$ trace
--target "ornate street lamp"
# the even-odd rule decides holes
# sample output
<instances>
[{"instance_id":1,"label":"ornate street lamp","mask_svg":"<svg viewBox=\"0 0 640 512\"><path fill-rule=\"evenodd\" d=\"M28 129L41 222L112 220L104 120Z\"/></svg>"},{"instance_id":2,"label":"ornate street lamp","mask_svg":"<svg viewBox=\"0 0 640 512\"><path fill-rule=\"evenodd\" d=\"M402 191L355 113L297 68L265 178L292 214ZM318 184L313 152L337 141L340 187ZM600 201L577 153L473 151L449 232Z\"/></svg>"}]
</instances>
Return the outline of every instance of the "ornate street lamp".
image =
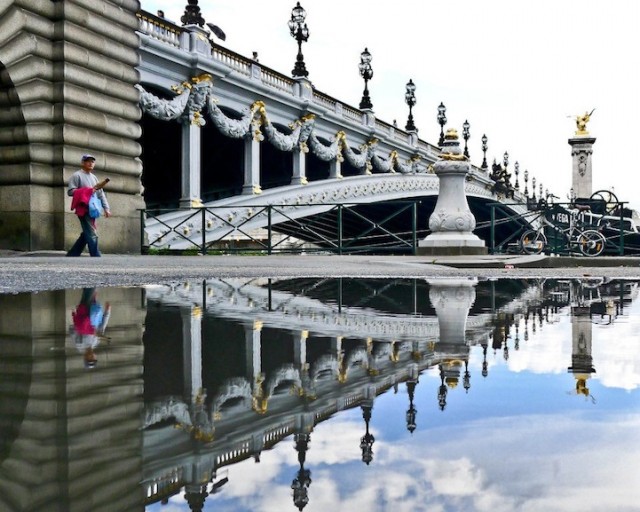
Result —
<instances>
[{"instance_id":1,"label":"ornate street lamp","mask_svg":"<svg viewBox=\"0 0 640 512\"><path fill-rule=\"evenodd\" d=\"M365 83L362 100L359 105L359 109L372 109L373 106L370 98L367 83L373 76L373 70L371 66L372 55L369 53L367 48L365 48L360 57L359 71Z\"/></svg>"},{"instance_id":2,"label":"ornate street lamp","mask_svg":"<svg viewBox=\"0 0 640 512\"><path fill-rule=\"evenodd\" d=\"M446 113L446 109L445 105L441 102L438 108L437 120L441 128L439 142L439 146L442 147L444 143L444 127L447 122Z\"/></svg>"},{"instance_id":3,"label":"ornate street lamp","mask_svg":"<svg viewBox=\"0 0 640 512\"><path fill-rule=\"evenodd\" d=\"M201 10L198 4L198 0L188 0L188 4L185 8L181 21L184 26L189 25L196 25L202 27L204 26L204 19L201 14Z\"/></svg>"},{"instance_id":4,"label":"ornate street lamp","mask_svg":"<svg viewBox=\"0 0 640 512\"><path fill-rule=\"evenodd\" d=\"M483 161L481 167L481 168L485 170L489 167L488 166L486 158L486 153L488 149L488 139L486 135L487 134L483 134L481 141L482 141Z\"/></svg>"},{"instance_id":5,"label":"ornate street lamp","mask_svg":"<svg viewBox=\"0 0 640 512\"><path fill-rule=\"evenodd\" d=\"M543 194L544 188L542 183L540 183L539 186L539 195L540 199L545 199L546 201L546 198Z\"/></svg>"},{"instance_id":6,"label":"ornate street lamp","mask_svg":"<svg viewBox=\"0 0 640 512\"><path fill-rule=\"evenodd\" d=\"M515 189L519 191L520 187L519 182L518 176L519 178L519 163L516 161L514 165L515 181Z\"/></svg>"},{"instance_id":7,"label":"ornate street lamp","mask_svg":"<svg viewBox=\"0 0 640 512\"><path fill-rule=\"evenodd\" d=\"M468 145L468 141L470 137L470 125L467 119L463 124L463 138L465 142L464 150L463 154L468 158L469 158Z\"/></svg>"},{"instance_id":8,"label":"ornate street lamp","mask_svg":"<svg viewBox=\"0 0 640 512\"><path fill-rule=\"evenodd\" d=\"M524 177L525 185L524 194L528 199L528 193L529 195L528 188L528 179L529 175L528 170L525 170L524 173Z\"/></svg>"},{"instance_id":9,"label":"ornate street lamp","mask_svg":"<svg viewBox=\"0 0 640 512\"><path fill-rule=\"evenodd\" d=\"M305 22L306 12L301 6L299 1L297 5L292 9L291 18L288 23L290 29L290 33L293 38L297 40L298 44L298 52L296 62L292 73L293 77L307 77L308 75L304 61L303 55L301 49L302 41L307 42L309 35L309 30Z\"/></svg>"},{"instance_id":10,"label":"ornate street lamp","mask_svg":"<svg viewBox=\"0 0 640 512\"><path fill-rule=\"evenodd\" d=\"M414 121L412 113L412 109L416 104L416 98L415 93L416 87L411 78L406 85L405 101L409 107L409 114L407 122L405 128L408 131L416 131L416 127Z\"/></svg>"},{"instance_id":11,"label":"ornate street lamp","mask_svg":"<svg viewBox=\"0 0 640 512\"><path fill-rule=\"evenodd\" d=\"M504 169L506 172L509 161L509 156L507 151L506 150L503 156L503 163Z\"/></svg>"}]
</instances>

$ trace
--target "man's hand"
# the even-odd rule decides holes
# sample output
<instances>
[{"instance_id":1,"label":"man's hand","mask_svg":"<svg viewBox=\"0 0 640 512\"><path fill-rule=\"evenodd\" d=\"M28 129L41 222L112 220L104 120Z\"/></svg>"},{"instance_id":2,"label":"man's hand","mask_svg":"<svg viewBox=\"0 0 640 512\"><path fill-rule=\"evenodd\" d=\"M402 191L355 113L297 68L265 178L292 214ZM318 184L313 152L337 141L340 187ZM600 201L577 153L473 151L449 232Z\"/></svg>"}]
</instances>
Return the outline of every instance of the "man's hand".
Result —
<instances>
[{"instance_id":1,"label":"man's hand","mask_svg":"<svg viewBox=\"0 0 640 512\"><path fill-rule=\"evenodd\" d=\"M105 210L104 215L105 217L109 217L111 216L111 212L109 210Z\"/></svg>"}]
</instances>

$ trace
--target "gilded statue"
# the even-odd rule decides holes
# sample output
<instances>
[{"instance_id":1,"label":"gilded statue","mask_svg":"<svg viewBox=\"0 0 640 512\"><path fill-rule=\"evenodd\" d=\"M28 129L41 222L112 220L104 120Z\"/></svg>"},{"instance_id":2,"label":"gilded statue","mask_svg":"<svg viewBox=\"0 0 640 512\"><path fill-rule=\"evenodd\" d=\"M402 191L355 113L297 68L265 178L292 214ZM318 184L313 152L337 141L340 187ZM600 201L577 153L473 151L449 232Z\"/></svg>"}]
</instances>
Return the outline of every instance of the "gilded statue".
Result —
<instances>
[{"instance_id":1,"label":"gilded statue","mask_svg":"<svg viewBox=\"0 0 640 512\"><path fill-rule=\"evenodd\" d=\"M595 110L595 108L590 112L586 112L582 115L577 115L575 119L577 127L576 135L588 135L589 132L586 129L587 124L590 120L591 116Z\"/></svg>"}]
</instances>

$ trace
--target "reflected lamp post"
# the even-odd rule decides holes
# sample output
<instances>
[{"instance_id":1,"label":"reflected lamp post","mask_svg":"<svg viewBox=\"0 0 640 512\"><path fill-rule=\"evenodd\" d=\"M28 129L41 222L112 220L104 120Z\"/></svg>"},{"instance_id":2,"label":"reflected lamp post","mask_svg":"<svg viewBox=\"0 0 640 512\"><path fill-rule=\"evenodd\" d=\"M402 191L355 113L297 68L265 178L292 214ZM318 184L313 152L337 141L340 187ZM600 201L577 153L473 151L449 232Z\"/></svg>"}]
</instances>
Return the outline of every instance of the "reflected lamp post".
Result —
<instances>
[{"instance_id":1,"label":"reflected lamp post","mask_svg":"<svg viewBox=\"0 0 640 512\"><path fill-rule=\"evenodd\" d=\"M364 86L363 96L359 106L360 109L372 109L373 106L370 97L368 89L368 81L372 79L373 75L373 70L371 65L372 55L369 53L367 47L360 55L359 71L361 76L364 80L365 85Z\"/></svg>"},{"instance_id":2,"label":"reflected lamp post","mask_svg":"<svg viewBox=\"0 0 640 512\"><path fill-rule=\"evenodd\" d=\"M292 73L293 77L307 77L308 75L304 61L303 55L301 49L302 42L307 42L309 35L309 31L305 22L306 12L301 6L299 1L297 5L292 9L291 18L288 23L291 35L298 43L298 52L295 65Z\"/></svg>"},{"instance_id":3,"label":"reflected lamp post","mask_svg":"<svg viewBox=\"0 0 640 512\"><path fill-rule=\"evenodd\" d=\"M440 126L440 130L439 147L443 147L444 141L444 127L447 122L446 113L446 109L445 105L441 102L438 108L437 120Z\"/></svg>"},{"instance_id":4,"label":"reflected lamp post","mask_svg":"<svg viewBox=\"0 0 640 512\"><path fill-rule=\"evenodd\" d=\"M525 170L524 173L524 178L525 184L524 194L527 199L529 194L528 189L528 179L529 175L528 170Z\"/></svg>"},{"instance_id":5,"label":"reflected lamp post","mask_svg":"<svg viewBox=\"0 0 640 512\"><path fill-rule=\"evenodd\" d=\"M516 161L514 165L515 181L515 189L519 191L520 187L519 182L519 163Z\"/></svg>"},{"instance_id":6,"label":"reflected lamp post","mask_svg":"<svg viewBox=\"0 0 640 512\"><path fill-rule=\"evenodd\" d=\"M487 134L483 134L481 141L482 141L483 161L481 167L482 169L487 170L488 166L486 158L486 153L488 149L488 139L486 135Z\"/></svg>"},{"instance_id":7,"label":"reflected lamp post","mask_svg":"<svg viewBox=\"0 0 640 512\"><path fill-rule=\"evenodd\" d=\"M509 156L507 151L506 150L503 156L503 163L504 171L506 172L509 161Z\"/></svg>"},{"instance_id":8,"label":"reflected lamp post","mask_svg":"<svg viewBox=\"0 0 640 512\"><path fill-rule=\"evenodd\" d=\"M463 154L468 158L469 158L468 143L468 141L470 137L470 125L467 119L463 124L463 131L462 133L465 144Z\"/></svg>"},{"instance_id":9,"label":"reflected lamp post","mask_svg":"<svg viewBox=\"0 0 640 512\"><path fill-rule=\"evenodd\" d=\"M409 114L407 122L405 128L408 131L416 131L416 127L414 123L414 119L412 113L412 109L416 104L416 98L415 93L416 87L411 78L406 85L405 101L409 107Z\"/></svg>"}]
</instances>

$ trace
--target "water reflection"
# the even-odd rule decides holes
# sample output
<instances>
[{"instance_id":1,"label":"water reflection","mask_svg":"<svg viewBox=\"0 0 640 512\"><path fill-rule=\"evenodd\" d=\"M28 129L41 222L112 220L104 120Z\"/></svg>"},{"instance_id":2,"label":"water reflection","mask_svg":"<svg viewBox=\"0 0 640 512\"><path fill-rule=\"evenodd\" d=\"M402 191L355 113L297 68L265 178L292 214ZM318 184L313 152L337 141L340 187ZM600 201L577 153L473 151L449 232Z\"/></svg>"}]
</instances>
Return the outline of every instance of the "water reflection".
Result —
<instances>
[{"instance_id":1,"label":"water reflection","mask_svg":"<svg viewBox=\"0 0 640 512\"><path fill-rule=\"evenodd\" d=\"M131 289L89 289L0 297L0 433L0 510L237 510L391 509L544 510L632 510L638 500L638 480L631 466L638 454L640 363L636 282L603 280L479 281L472 279L398 280L314 279L228 279Z\"/></svg>"}]
</instances>

